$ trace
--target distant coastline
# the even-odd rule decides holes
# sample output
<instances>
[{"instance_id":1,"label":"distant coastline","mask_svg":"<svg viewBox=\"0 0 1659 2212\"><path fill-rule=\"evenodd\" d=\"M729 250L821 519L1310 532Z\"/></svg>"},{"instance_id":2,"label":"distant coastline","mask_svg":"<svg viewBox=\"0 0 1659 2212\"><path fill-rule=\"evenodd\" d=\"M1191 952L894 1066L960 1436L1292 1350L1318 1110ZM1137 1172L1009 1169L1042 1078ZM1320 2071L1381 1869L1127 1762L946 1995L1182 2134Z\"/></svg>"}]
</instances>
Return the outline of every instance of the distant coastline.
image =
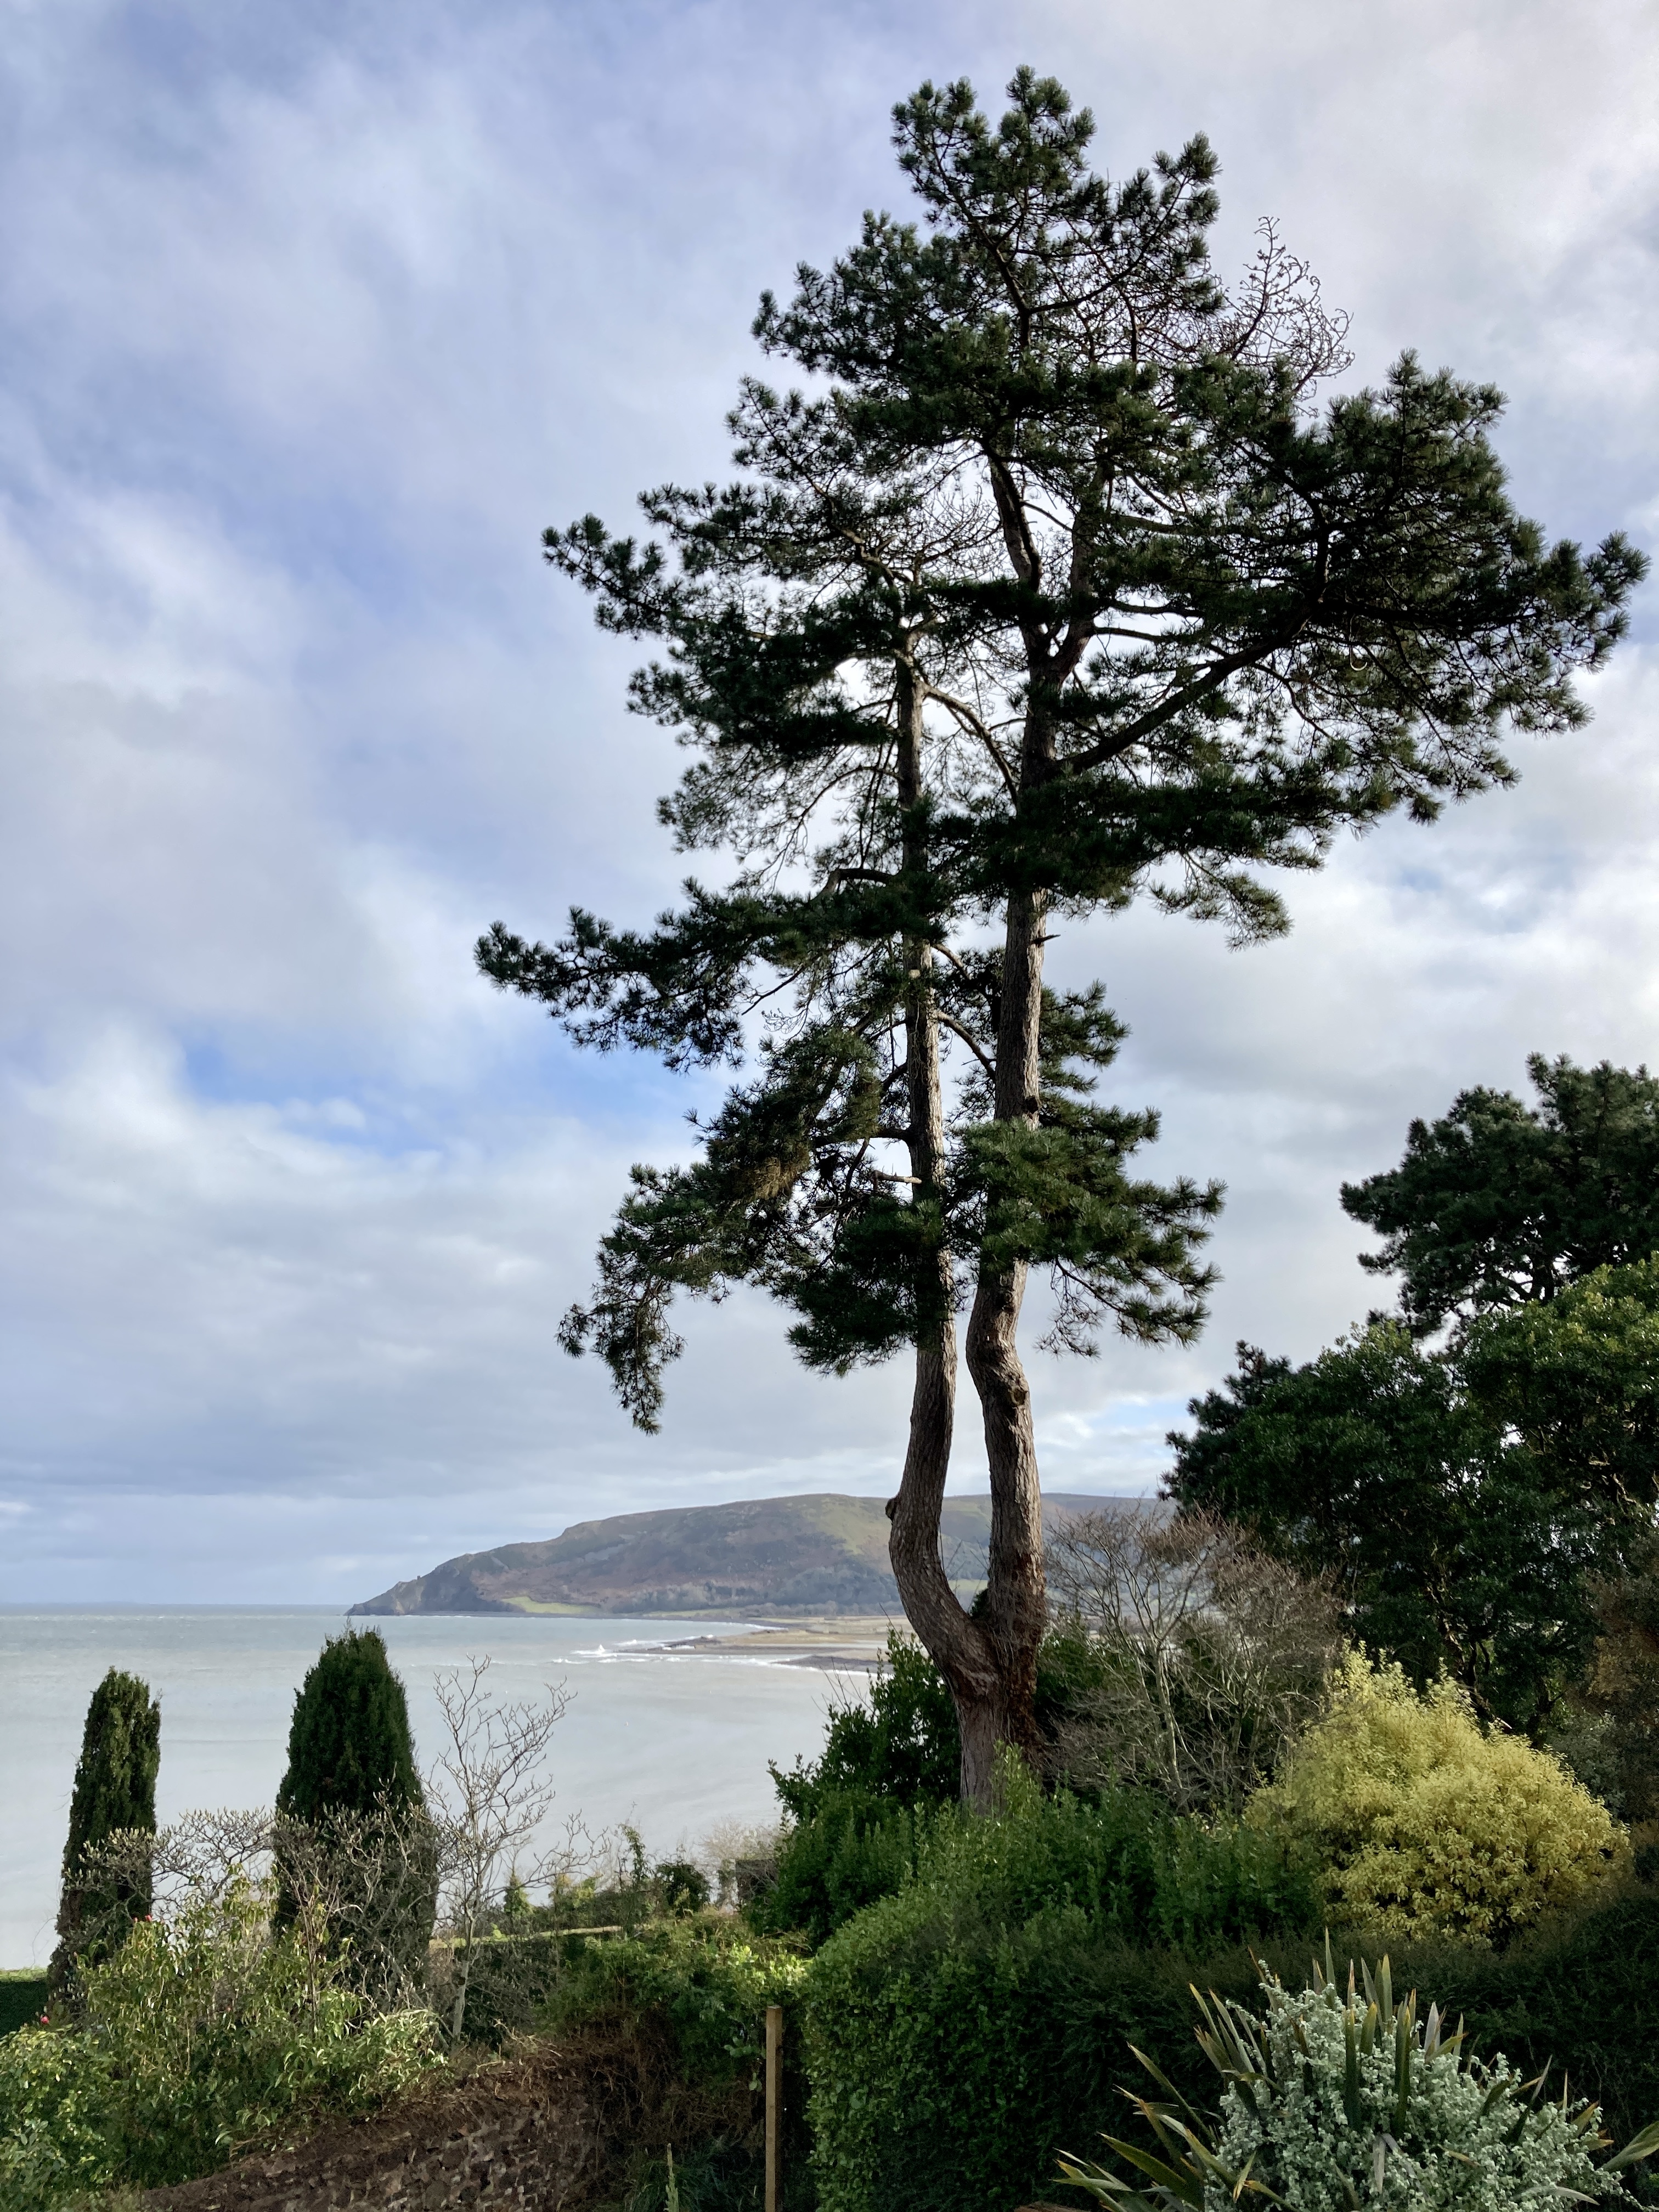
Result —
<instances>
[{"instance_id":1,"label":"distant coastline","mask_svg":"<svg viewBox=\"0 0 1659 2212\"><path fill-rule=\"evenodd\" d=\"M555 1538L458 1556L349 1607L359 1618L426 1613L677 1619L734 1618L801 1622L842 1616L901 1618L902 1607L887 1557L889 1527L883 1499L839 1493L817 1493L617 1516L574 1524ZM960 1596L969 1600L986 1581L990 1523L989 1495L947 1496L941 1521L941 1546L947 1573ZM1044 1498L1044 1516L1063 1517L1128 1499L1065 1492Z\"/></svg>"}]
</instances>

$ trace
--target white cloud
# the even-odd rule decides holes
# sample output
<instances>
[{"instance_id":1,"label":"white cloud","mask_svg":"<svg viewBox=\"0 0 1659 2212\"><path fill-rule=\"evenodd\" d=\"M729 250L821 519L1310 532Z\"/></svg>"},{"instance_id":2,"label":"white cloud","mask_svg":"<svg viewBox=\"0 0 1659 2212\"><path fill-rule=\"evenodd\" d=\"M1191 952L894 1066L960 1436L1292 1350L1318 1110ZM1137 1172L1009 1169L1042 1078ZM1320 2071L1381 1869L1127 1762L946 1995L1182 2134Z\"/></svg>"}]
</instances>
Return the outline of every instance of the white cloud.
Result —
<instances>
[{"instance_id":1,"label":"white cloud","mask_svg":"<svg viewBox=\"0 0 1659 2212\"><path fill-rule=\"evenodd\" d=\"M8 1L0 55L9 242L0 313L12 373L0 417L0 1293L6 1337L2 1594L353 1596L450 1553L635 1504L788 1488L885 1487L903 1437L903 1377L807 1378L757 1301L691 1314L662 1439L633 1437L594 1372L552 1345L630 1159L684 1147L683 1109L708 1092L636 1061L580 1060L528 1009L477 982L470 940L495 915L546 933L573 899L636 920L669 895L679 868L652 818L672 748L621 710L629 647L599 637L536 556L540 526L596 506L620 520L639 484L715 470L755 294L845 242L864 204L900 204L885 108L923 76L970 70L990 100L1018 59L1057 70L1098 113L1103 157L1119 171L1203 125L1223 154L1226 255L1270 212L1354 313L1359 374L1376 377L1402 343L1509 387L1516 489L1553 529L1650 528L1659 502L1654 267L1658 27L1644 4L1176 0L1173 6L764 9L750 0L587 9L440 0L268 11ZM1285 944L1233 956L1204 931L1140 915L1061 941L1060 972L1100 973L1133 1028L1121 1091L1164 1109L1161 1165L1228 1181L1215 1324L1196 1350L1036 1364L1046 1466L1058 1486L1142 1484L1182 1397L1220 1372L1237 1334L1305 1354L1374 1301L1336 1186L1397 1158L1406 1123L1474 1080L1519 1085L1527 1049L1656 1059L1656 669L1632 648L1595 684L1595 727L1522 753L1524 781L1424 833L1396 824L1287 889L1297 926ZM960 1479L980 1465L971 1394L963 1395Z\"/></svg>"}]
</instances>

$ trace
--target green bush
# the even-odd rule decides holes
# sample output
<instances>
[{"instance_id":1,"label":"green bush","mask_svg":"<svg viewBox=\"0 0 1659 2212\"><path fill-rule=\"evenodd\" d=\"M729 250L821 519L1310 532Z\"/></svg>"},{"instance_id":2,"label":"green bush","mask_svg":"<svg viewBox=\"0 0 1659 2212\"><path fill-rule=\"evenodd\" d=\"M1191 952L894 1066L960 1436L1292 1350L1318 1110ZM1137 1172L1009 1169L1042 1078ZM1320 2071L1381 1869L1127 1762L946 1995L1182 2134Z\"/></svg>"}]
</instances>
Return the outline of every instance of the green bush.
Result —
<instances>
[{"instance_id":1,"label":"green bush","mask_svg":"<svg viewBox=\"0 0 1659 2212\"><path fill-rule=\"evenodd\" d=\"M159 1765L160 1708L144 1682L112 1668L90 1698L74 1783L63 1865L63 1886L57 1928L59 1942L50 1971L55 1985L64 1986L78 1956L89 1948L106 1948L123 1935L129 1923L149 1915L151 1899L147 1866L132 1880L109 1885L88 1880L85 1858L125 1832L155 1832L155 1793Z\"/></svg>"},{"instance_id":2,"label":"green bush","mask_svg":"<svg viewBox=\"0 0 1659 2212\"><path fill-rule=\"evenodd\" d=\"M965 1899L945 1912L915 1887L844 1928L811 1961L804 2002L820 2212L998 2212L1056 2195L1052 2178L1060 2152L1086 2150L1101 2134L1124 2135L1127 2116L1119 2086L1136 2070L1130 2045L1155 2055L1175 2087L1197 2106L1213 2094L1213 2077L1196 2044L1192 1984L1254 2003L1260 1959L1288 1981L1303 1978L1313 1945L1293 1936L1192 1952L1151 1946L1064 1907L1011 1928L975 1913ZM1395 1986L1431 1992L1483 2058L1501 2053L1530 2076L1552 2063L1570 2069L1573 2091L1601 2101L1608 2133L1621 2143L1659 2114L1659 1896L1626 1894L1542 1928L1500 1953L1443 1942L1395 1950ZM1630 2186L1644 2201L1659 2201L1654 2181L1640 2170Z\"/></svg>"},{"instance_id":3,"label":"green bush","mask_svg":"<svg viewBox=\"0 0 1659 2212\"><path fill-rule=\"evenodd\" d=\"M897 1892L915 1869L919 1844L935 1823L925 1804L915 1808L858 1792L819 1796L817 1811L787 1832L779 1850L775 1882L745 1909L748 1921L761 1932L801 1931L815 1947L866 1906Z\"/></svg>"},{"instance_id":4,"label":"green bush","mask_svg":"<svg viewBox=\"0 0 1659 2212\"><path fill-rule=\"evenodd\" d=\"M714 1918L664 1923L630 1937L585 1941L578 1936L566 1937L568 1963L544 2020L555 2030L610 2021L657 2020L671 2033L679 2067L686 2077L718 2084L752 2075L763 2057L763 2027L767 2006L795 2002L805 1973L805 1961L792 1945L751 1938L739 1923Z\"/></svg>"},{"instance_id":5,"label":"green bush","mask_svg":"<svg viewBox=\"0 0 1659 2212\"><path fill-rule=\"evenodd\" d=\"M1066 1796L1045 1801L1030 1786L1008 1814L994 1820L952 1818L926 1839L913 1880L839 1929L812 1960L805 1984L805 2019L819 2199L828 2212L1005 2209L1043 2191L1056 2147L1076 2142L1080 2113L1109 2114L1115 2098L1111 2075L1127 2039L1170 2044L1188 2033L1187 1965L1167 1945L1201 1953L1316 1923L1316 1893L1306 1873L1269 1839L1233 1825L1212 1828L1171 1815L1152 1798L1124 1792L1093 1808ZM1232 1978L1249 1989L1248 1954L1240 1954Z\"/></svg>"},{"instance_id":6,"label":"green bush","mask_svg":"<svg viewBox=\"0 0 1659 2212\"><path fill-rule=\"evenodd\" d=\"M75 2030L24 2029L0 2043L0 2171L8 2212L50 2204L72 2191L118 2182L144 2187L175 2183L212 2170L297 2120L372 2110L437 2062L435 2022L426 2012L370 2016L362 1997L342 1985L304 1925L270 1934L270 1898L243 1881L218 1898L191 1903L171 1923L139 1922L121 1950L83 1972L80 2026Z\"/></svg>"},{"instance_id":7,"label":"green bush","mask_svg":"<svg viewBox=\"0 0 1659 2212\"><path fill-rule=\"evenodd\" d=\"M419 1806L423 1801L415 1759L405 1694L378 1630L352 1631L328 1639L295 1697L289 1741L288 1765L277 1792L276 1810L290 1819L314 1825L337 1811L373 1816L387 1805Z\"/></svg>"},{"instance_id":8,"label":"green bush","mask_svg":"<svg viewBox=\"0 0 1659 2212\"><path fill-rule=\"evenodd\" d=\"M1352 1653L1334 1679L1331 1711L1304 1735L1277 1782L1256 1794L1246 1815L1251 1825L1318 1857L1325 1864L1332 1917L1394 1938L1445 1932L1468 1942L1500 1944L1544 1915L1571 1903L1628 1862L1627 1844L1608 1813L1555 1759L1518 1737L1480 1729L1462 1688L1444 1678L1419 1696L1397 1664L1376 1665Z\"/></svg>"},{"instance_id":9,"label":"green bush","mask_svg":"<svg viewBox=\"0 0 1659 2212\"><path fill-rule=\"evenodd\" d=\"M783 2212L811 2212L812 2203L806 2096L798 2012L805 1963L794 1947L750 1938L741 1923L712 1917L665 1923L632 1937L609 1941L567 1936L567 1965L542 2024L564 2038L598 2042L596 2075L629 2082L622 2132L633 2148L624 2212L759 2212L763 2200L764 2018L772 2003L785 2008L783 2083ZM671 2197L667 2154L672 2146L676 2173Z\"/></svg>"},{"instance_id":10,"label":"green bush","mask_svg":"<svg viewBox=\"0 0 1659 2212\"><path fill-rule=\"evenodd\" d=\"M50 2212L50 2208L102 2191L118 2179L119 2148L110 2124L108 2076L96 2046L81 2034L27 2027L0 2042L0 2198L11 2212Z\"/></svg>"},{"instance_id":11,"label":"green bush","mask_svg":"<svg viewBox=\"0 0 1659 2212\"><path fill-rule=\"evenodd\" d=\"M888 1638L885 1658L871 1680L868 1701L832 1706L823 1752L811 1766L801 1760L787 1774L774 1765L770 1770L781 1800L792 1821L807 1822L830 1802L863 1798L908 1806L956 1802L960 1789L960 1741L954 1707L947 1686L925 1650L894 1632Z\"/></svg>"}]
</instances>

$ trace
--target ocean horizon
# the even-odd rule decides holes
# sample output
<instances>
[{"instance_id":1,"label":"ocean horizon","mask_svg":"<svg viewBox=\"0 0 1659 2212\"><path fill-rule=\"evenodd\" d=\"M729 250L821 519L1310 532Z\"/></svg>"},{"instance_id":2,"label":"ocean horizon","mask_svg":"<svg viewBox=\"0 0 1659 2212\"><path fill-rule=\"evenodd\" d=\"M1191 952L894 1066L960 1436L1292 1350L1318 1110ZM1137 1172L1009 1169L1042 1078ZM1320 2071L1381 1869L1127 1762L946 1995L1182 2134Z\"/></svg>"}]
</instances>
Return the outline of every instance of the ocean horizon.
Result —
<instances>
[{"instance_id":1,"label":"ocean horizon","mask_svg":"<svg viewBox=\"0 0 1659 2212\"><path fill-rule=\"evenodd\" d=\"M821 1671L748 1655L668 1649L688 1634L718 1635L754 1625L747 1621L592 1615L390 1615L351 1620L337 1605L0 1604L0 1968L43 1964L51 1953L70 1792L88 1698L110 1666L137 1674L149 1684L162 1709L158 1818L163 1824L197 1807L270 1805L283 1770L294 1694L327 1636L349 1625L379 1629L407 1689L418 1759L424 1768L436 1747L434 1675L477 1654L492 1658L491 1681L503 1698L538 1697L544 1684L562 1682L572 1700L554 1738L548 1771L558 1788L549 1832L578 1814L594 1833L634 1821L653 1859L696 1850L717 1825L770 1823L778 1809L767 1762L787 1766L819 1749L836 1683Z\"/></svg>"}]
</instances>

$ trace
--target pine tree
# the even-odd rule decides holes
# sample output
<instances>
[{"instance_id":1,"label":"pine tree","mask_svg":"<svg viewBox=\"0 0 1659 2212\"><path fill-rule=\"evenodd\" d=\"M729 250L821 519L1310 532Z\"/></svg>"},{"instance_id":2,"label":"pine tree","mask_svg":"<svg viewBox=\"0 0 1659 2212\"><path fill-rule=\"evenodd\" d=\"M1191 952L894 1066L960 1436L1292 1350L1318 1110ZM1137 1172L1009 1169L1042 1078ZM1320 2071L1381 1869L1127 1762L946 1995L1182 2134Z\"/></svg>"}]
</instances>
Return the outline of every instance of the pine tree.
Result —
<instances>
[{"instance_id":1,"label":"pine tree","mask_svg":"<svg viewBox=\"0 0 1659 2212\"><path fill-rule=\"evenodd\" d=\"M105 1943L130 1920L147 1917L152 1906L149 1883L143 1879L122 1879L111 1889L87 1878L84 1858L120 1832L155 1832L161 1713L144 1681L111 1668L90 1698L74 1783L63 1867L63 1890L57 1926L59 1942L52 1966L52 1981L60 1988L87 1943Z\"/></svg>"},{"instance_id":2,"label":"pine tree","mask_svg":"<svg viewBox=\"0 0 1659 2212\"><path fill-rule=\"evenodd\" d=\"M1501 398L1402 358L1383 388L1315 405L1319 381L1347 365L1343 325L1271 229L1243 285L1229 294L1208 265L1216 158L1202 138L1115 186L1087 167L1091 124L1055 82L1020 71L1000 126L978 113L969 86L925 87L895 112L900 163L921 200L925 229L877 215L829 272L802 268L792 303L763 300L757 337L819 383L814 398L746 380L732 417L738 481L644 496L657 543L611 535L596 516L546 535L547 557L593 594L601 626L664 642L631 696L699 754L660 814L682 848L727 847L739 871L722 891L696 883L651 932L618 931L578 908L558 944L531 944L497 924L478 946L485 974L546 1004L582 1043L657 1049L673 1068L753 1060L684 1169L640 1168L563 1342L601 1352L635 1420L656 1425L672 1297L757 1283L792 1309L797 1352L833 1372L908 1348L915 1363L909 1442L892 1515L891 1559L908 1614L957 1701L966 1797L990 1802L998 1741L1033 1747L1036 1661L1043 1619L1041 1517L1030 1394L1016 1338L1030 1269L1046 1266L1056 1296L1050 1344L1085 1352L1103 1322L1148 1341L1195 1333L1210 1279L1199 1252L1220 1192L1130 1176L1158 1121L1094 1100L1122 1034L1097 988L1057 994L1042 971L1056 923L1147 898L1257 940L1288 926L1264 870L1318 866L1333 836L1403 806L1418 819L1510 776L1502 728L1562 729L1584 719L1571 679L1616 640L1642 558L1616 536L1587 557L1516 514L1488 440ZM952 1593L938 1549L963 1303L994 1495L987 1602L971 1619Z\"/></svg>"},{"instance_id":3,"label":"pine tree","mask_svg":"<svg viewBox=\"0 0 1659 2212\"><path fill-rule=\"evenodd\" d=\"M1531 1108L1510 1093L1478 1088L1459 1094L1447 1115L1433 1122L1413 1121L1401 1165L1341 1188L1343 1209L1384 1237L1382 1250L1359 1255L1362 1268L1401 1276L1401 1310L1414 1335L1431 1335L1450 1320L1465 1325L1476 1315L1529 1301L1543 1302L1599 1267L1638 1262L1659 1249L1659 1082L1645 1068L1578 1067L1564 1056L1553 1062L1534 1054L1527 1064L1540 1103Z\"/></svg>"},{"instance_id":4,"label":"pine tree","mask_svg":"<svg viewBox=\"0 0 1659 2212\"><path fill-rule=\"evenodd\" d=\"M277 1813L311 1825L325 1822L331 1814L371 1815L380 1810L418 1805L422 1802L404 1687L392 1667L380 1632L351 1630L328 1640L296 1695L289 1741L289 1760L276 1798Z\"/></svg>"}]
</instances>

